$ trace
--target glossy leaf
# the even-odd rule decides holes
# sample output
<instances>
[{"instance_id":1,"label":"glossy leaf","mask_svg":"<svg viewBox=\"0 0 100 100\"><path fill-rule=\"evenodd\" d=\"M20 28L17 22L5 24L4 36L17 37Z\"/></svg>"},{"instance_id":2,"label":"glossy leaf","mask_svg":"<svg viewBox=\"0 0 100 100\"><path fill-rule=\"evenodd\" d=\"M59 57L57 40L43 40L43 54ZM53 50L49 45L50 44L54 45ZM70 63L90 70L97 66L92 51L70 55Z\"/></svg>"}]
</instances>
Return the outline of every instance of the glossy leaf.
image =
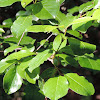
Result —
<instances>
[{"instance_id":1,"label":"glossy leaf","mask_svg":"<svg viewBox=\"0 0 100 100\"><path fill-rule=\"evenodd\" d=\"M0 0L0 7L4 7L9 6L18 1L22 1L20 0Z\"/></svg>"},{"instance_id":2,"label":"glossy leaf","mask_svg":"<svg viewBox=\"0 0 100 100\"><path fill-rule=\"evenodd\" d=\"M3 79L3 86L6 93L11 94L15 92L20 89L20 88L22 84L22 80L18 73L17 74L16 67L14 67L10 69L5 75Z\"/></svg>"},{"instance_id":3,"label":"glossy leaf","mask_svg":"<svg viewBox=\"0 0 100 100\"><path fill-rule=\"evenodd\" d=\"M11 27L11 31L14 37L18 38L18 37L22 35L22 34L25 30L27 27L31 26L32 22L32 16L29 16L25 17L18 17L17 20L16 19Z\"/></svg>"},{"instance_id":4,"label":"glossy leaf","mask_svg":"<svg viewBox=\"0 0 100 100\"><path fill-rule=\"evenodd\" d=\"M68 91L68 82L66 78L62 76L58 76L60 77L56 77L48 79L48 81L44 84L43 91L46 97L50 98L52 100L57 100L62 97L66 95Z\"/></svg>"},{"instance_id":5,"label":"glossy leaf","mask_svg":"<svg viewBox=\"0 0 100 100\"><path fill-rule=\"evenodd\" d=\"M31 52L28 50L22 50L18 52L16 52L11 54L5 58L6 62L7 60L11 60L15 59L19 60L24 57L31 56L29 55L34 55L36 53Z\"/></svg>"},{"instance_id":6,"label":"glossy leaf","mask_svg":"<svg viewBox=\"0 0 100 100\"><path fill-rule=\"evenodd\" d=\"M75 73L67 73L69 74L65 74L65 76L67 79L69 83L69 88L75 92L81 95L87 96L92 95L93 95L95 91L93 85L89 82L82 76L80 76Z\"/></svg>"},{"instance_id":7,"label":"glossy leaf","mask_svg":"<svg viewBox=\"0 0 100 100\"><path fill-rule=\"evenodd\" d=\"M54 40L53 43L53 48L56 52L58 50L61 44L62 40L62 39L61 35L57 35Z\"/></svg>"},{"instance_id":8,"label":"glossy leaf","mask_svg":"<svg viewBox=\"0 0 100 100\"><path fill-rule=\"evenodd\" d=\"M6 59L2 59L0 62L0 74L4 72L8 67L15 63L15 61L7 62L6 63Z\"/></svg>"},{"instance_id":9,"label":"glossy leaf","mask_svg":"<svg viewBox=\"0 0 100 100\"><path fill-rule=\"evenodd\" d=\"M6 33L5 32L2 28L1 29L0 27L0 32Z\"/></svg>"},{"instance_id":10,"label":"glossy leaf","mask_svg":"<svg viewBox=\"0 0 100 100\"><path fill-rule=\"evenodd\" d=\"M78 57L78 61L81 67L84 67L90 69L96 70L100 70L100 59L92 58L88 56L80 56L82 57Z\"/></svg>"},{"instance_id":11,"label":"glossy leaf","mask_svg":"<svg viewBox=\"0 0 100 100\"><path fill-rule=\"evenodd\" d=\"M96 50L96 46L95 45L84 42L78 40L73 38L68 38L69 43L73 52L74 52L74 54L78 55L82 55L86 53L92 53ZM80 51L80 52L79 53L79 51Z\"/></svg>"},{"instance_id":12,"label":"glossy leaf","mask_svg":"<svg viewBox=\"0 0 100 100\"><path fill-rule=\"evenodd\" d=\"M30 61L28 70L31 72L36 68L40 66L40 65L44 63L45 60L46 62L47 58L48 58L53 54L49 51L51 50L46 50L42 52L37 54L34 58Z\"/></svg>"},{"instance_id":13,"label":"glossy leaf","mask_svg":"<svg viewBox=\"0 0 100 100\"><path fill-rule=\"evenodd\" d=\"M21 4L23 7L24 9L30 2L31 4L32 0L22 0L21 3Z\"/></svg>"},{"instance_id":14,"label":"glossy leaf","mask_svg":"<svg viewBox=\"0 0 100 100\"><path fill-rule=\"evenodd\" d=\"M57 15L59 11L61 3L65 0L48 0L50 1L46 0L42 0L42 1L33 5L33 14L37 17L41 19L48 19L55 18Z\"/></svg>"}]
</instances>

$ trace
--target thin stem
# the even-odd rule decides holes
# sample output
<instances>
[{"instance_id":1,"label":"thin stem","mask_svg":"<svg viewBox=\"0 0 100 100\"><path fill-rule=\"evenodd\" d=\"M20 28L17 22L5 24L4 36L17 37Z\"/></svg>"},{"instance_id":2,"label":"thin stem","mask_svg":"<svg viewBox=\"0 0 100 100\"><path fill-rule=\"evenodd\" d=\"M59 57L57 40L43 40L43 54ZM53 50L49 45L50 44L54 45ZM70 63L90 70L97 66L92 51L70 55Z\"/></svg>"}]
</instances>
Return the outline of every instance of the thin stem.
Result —
<instances>
[{"instance_id":1,"label":"thin stem","mask_svg":"<svg viewBox=\"0 0 100 100\"><path fill-rule=\"evenodd\" d=\"M18 47L25 33L24 31L18 43Z\"/></svg>"},{"instance_id":2,"label":"thin stem","mask_svg":"<svg viewBox=\"0 0 100 100\"><path fill-rule=\"evenodd\" d=\"M51 34L46 40L45 42L46 42L51 38L53 34ZM40 45L36 50L36 51L40 49L43 45ZM45 44L46 43L44 43L44 44Z\"/></svg>"}]
</instances>

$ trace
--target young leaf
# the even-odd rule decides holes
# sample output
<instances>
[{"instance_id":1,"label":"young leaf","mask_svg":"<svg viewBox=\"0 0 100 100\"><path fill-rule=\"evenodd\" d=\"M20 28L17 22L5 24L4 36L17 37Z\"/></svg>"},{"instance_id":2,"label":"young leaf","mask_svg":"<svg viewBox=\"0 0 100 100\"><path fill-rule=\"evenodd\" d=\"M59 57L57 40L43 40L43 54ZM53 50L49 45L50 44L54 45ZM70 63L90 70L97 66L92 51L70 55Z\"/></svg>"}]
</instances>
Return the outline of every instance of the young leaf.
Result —
<instances>
[{"instance_id":1,"label":"young leaf","mask_svg":"<svg viewBox=\"0 0 100 100\"><path fill-rule=\"evenodd\" d=\"M3 86L6 93L11 94L15 92L19 89L20 89L20 88L22 84L22 79L18 73L17 74L16 67L14 67L10 69L9 70L5 75L3 79Z\"/></svg>"},{"instance_id":2,"label":"young leaf","mask_svg":"<svg viewBox=\"0 0 100 100\"><path fill-rule=\"evenodd\" d=\"M18 17L17 20L16 19L11 27L11 31L14 37L18 38L18 37L22 35L22 34L25 30L27 27L31 26L32 22L32 16L28 16L24 17Z\"/></svg>"},{"instance_id":3,"label":"young leaf","mask_svg":"<svg viewBox=\"0 0 100 100\"><path fill-rule=\"evenodd\" d=\"M48 0L50 1L46 0L42 0L42 1L33 5L33 14L37 17L41 19L48 19L55 18L57 15L59 11L59 10L61 3L65 0Z\"/></svg>"},{"instance_id":4,"label":"young leaf","mask_svg":"<svg viewBox=\"0 0 100 100\"><path fill-rule=\"evenodd\" d=\"M73 38L68 38L69 43L73 52L74 52L74 54L78 55L82 55L86 53L92 53L96 50L96 46L95 45L84 42L78 40Z\"/></svg>"},{"instance_id":5,"label":"young leaf","mask_svg":"<svg viewBox=\"0 0 100 100\"><path fill-rule=\"evenodd\" d=\"M93 85L89 82L82 76L77 75L76 73L67 73L69 74L65 74L65 76L67 79L69 83L69 88L75 92L81 95L87 96L92 95L93 95L95 90L94 89Z\"/></svg>"},{"instance_id":6,"label":"young leaf","mask_svg":"<svg viewBox=\"0 0 100 100\"><path fill-rule=\"evenodd\" d=\"M22 0L0 0L0 7L4 7L12 5L14 2L20 1Z\"/></svg>"},{"instance_id":7,"label":"young leaf","mask_svg":"<svg viewBox=\"0 0 100 100\"><path fill-rule=\"evenodd\" d=\"M62 97L66 95L68 91L68 83L67 79L63 76L58 76L60 77L56 77L48 79L48 81L44 84L43 91L45 95L46 96L52 100L57 100Z\"/></svg>"},{"instance_id":8,"label":"young leaf","mask_svg":"<svg viewBox=\"0 0 100 100\"><path fill-rule=\"evenodd\" d=\"M40 65L44 63L45 60L46 62L47 58L48 58L53 54L49 51L51 50L46 50L42 52L37 54L34 58L30 61L28 70L31 72L36 68L40 66Z\"/></svg>"},{"instance_id":9,"label":"young leaf","mask_svg":"<svg viewBox=\"0 0 100 100\"><path fill-rule=\"evenodd\" d=\"M58 50L61 44L62 40L62 39L61 35L57 35L54 40L53 43L53 48L56 52Z\"/></svg>"}]
</instances>

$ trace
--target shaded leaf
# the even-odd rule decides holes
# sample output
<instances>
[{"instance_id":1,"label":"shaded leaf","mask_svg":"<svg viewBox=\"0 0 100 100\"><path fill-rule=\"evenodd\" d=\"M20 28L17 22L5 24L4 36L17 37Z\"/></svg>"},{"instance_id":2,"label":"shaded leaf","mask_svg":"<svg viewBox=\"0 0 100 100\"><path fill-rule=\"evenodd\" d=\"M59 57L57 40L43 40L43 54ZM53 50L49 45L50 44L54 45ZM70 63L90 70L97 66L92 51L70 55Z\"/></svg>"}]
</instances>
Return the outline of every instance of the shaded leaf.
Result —
<instances>
[{"instance_id":1,"label":"shaded leaf","mask_svg":"<svg viewBox=\"0 0 100 100\"><path fill-rule=\"evenodd\" d=\"M69 43L73 52L74 52L74 54L78 55L82 55L86 53L93 53L96 49L96 45L91 44L84 42L78 40L73 38L68 38Z\"/></svg>"}]
</instances>

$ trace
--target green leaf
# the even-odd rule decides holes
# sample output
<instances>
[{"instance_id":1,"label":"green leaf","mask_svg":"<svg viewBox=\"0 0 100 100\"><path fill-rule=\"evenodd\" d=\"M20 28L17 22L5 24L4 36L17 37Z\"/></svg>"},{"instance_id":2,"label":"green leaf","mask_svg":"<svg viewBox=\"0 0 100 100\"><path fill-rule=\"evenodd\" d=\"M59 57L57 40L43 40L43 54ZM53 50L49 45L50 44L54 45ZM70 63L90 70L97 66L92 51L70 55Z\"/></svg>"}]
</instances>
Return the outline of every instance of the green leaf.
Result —
<instances>
[{"instance_id":1,"label":"green leaf","mask_svg":"<svg viewBox=\"0 0 100 100\"><path fill-rule=\"evenodd\" d=\"M31 52L28 50L22 50L18 52L15 52L11 54L5 58L6 62L7 60L11 60L15 59L19 60L24 57L31 56L29 55L34 55L36 53Z\"/></svg>"},{"instance_id":2,"label":"green leaf","mask_svg":"<svg viewBox=\"0 0 100 100\"><path fill-rule=\"evenodd\" d=\"M17 48L21 47L17 45L13 45L4 50L4 54L5 56L10 52L11 52Z\"/></svg>"},{"instance_id":3,"label":"green leaf","mask_svg":"<svg viewBox=\"0 0 100 100\"><path fill-rule=\"evenodd\" d=\"M6 63L6 59L2 59L0 62L0 74L4 72L8 67L15 63L15 61L7 62Z\"/></svg>"},{"instance_id":4,"label":"green leaf","mask_svg":"<svg viewBox=\"0 0 100 100\"><path fill-rule=\"evenodd\" d=\"M32 2L32 0L22 0L21 3L22 7L25 8L28 4Z\"/></svg>"},{"instance_id":5,"label":"green leaf","mask_svg":"<svg viewBox=\"0 0 100 100\"><path fill-rule=\"evenodd\" d=\"M79 7L77 6L76 6L72 8L67 10L69 13L74 14L74 13L79 11Z\"/></svg>"},{"instance_id":6,"label":"green leaf","mask_svg":"<svg viewBox=\"0 0 100 100\"><path fill-rule=\"evenodd\" d=\"M100 9L97 9L93 14L93 18L94 18L100 21Z\"/></svg>"},{"instance_id":7,"label":"green leaf","mask_svg":"<svg viewBox=\"0 0 100 100\"><path fill-rule=\"evenodd\" d=\"M76 24L73 24L72 27L73 30L79 31L83 33L86 33L87 29L92 25L92 21L87 21L89 22L84 22Z\"/></svg>"},{"instance_id":8,"label":"green leaf","mask_svg":"<svg viewBox=\"0 0 100 100\"><path fill-rule=\"evenodd\" d=\"M11 31L14 37L18 38L18 37L22 35L22 34L25 30L27 27L31 26L32 22L32 16L28 16L24 17L18 17L17 20L16 19L11 27Z\"/></svg>"},{"instance_id":9,"label":"green leaf","mask_svg":"<svg viewBox=\"0 0 100 100\"><path fill-rule=\"evenodd\" d=\"M44 100L45 98L46 97L39 92L39 88L35 85L31 84L27 84L25 88L25 92L24 90L25 96L24 94L23 100Z\"/></svg>"},{"instance_id":10,"label":"green leaf","mask_svg":"<svg viewBox=\"0 0 100 100\"><path fill-rule=\"evenodd\" d=\"M48 79L48 81L44 84L43 91L46 97L50 98L52 100L57 100L62 97L66 95L68 91L68 82L66 78L62 76L58 76L60 77L56 77Z\"/></svg>"},{"instance_id":11,"label":"green leaf","mask_svg":"<svg viewBox=\"0 0 100 100\"><path fill-rule=\"evenodd\" d=\"M56 72L56 69L52 67L51 67L49 68L48 68L42 72L41 76L43 79L48 78L49 78L53 77Z\"/></svg>"},{"instance_id":12,"label":"green leaf","mask_svg":"<svg viewBox=\"0 0 100 100\"><path fill-rule=\"evenodd\" d=\"M5 32L2 28L1 29L0 27L0 32L6 33Z\"/></svg>"},{"instance_id":13,"label":"green leaf","mask_svg":"<svg viewBox=\"0 0 100 100\"><path fill-rule=\"evenodd\" d=\"M50 32L55 29L59 27L57 26L45 25L32 25L34 26L30 26L24 31L29 32Z\"/></svg>"},{"instance_id":14,"label":"green leaf","mask_svg":"<svg viewBox=\"0 0 100 100\"><path fill-rule=\"evenodd\" d=\"M33 14L37 17L41 19L48 19L55 18L57 15L59 11L61 3L65 0L48 0L50 1L46 0L42 0L42 1L33 5Z\"/></svg>"},{"instance_id":15,"label":"green leaf","mask_svg":"<svg viewBox=\"0 0 100 100\"><path fill-rule=\"evenodd\" d=\"M83 4L79 6L79 13L82 13L87 11L93 8L94 4L93 6L93 1L88 1L87 3L83 3Z\"/></svg>"},{"instance_id":16,"label":"green leaf","mask_svg":"<svg viewBox=\"0 0 100 100\"><path fill-rule=\"evenodd\" d=\"M70 46L69 45L65 47L60 50L59 53L65 53L70 55L74 55L74 54Z\"/></svg>"},{"instance_id":17,"label":"green leaf","mask_svg":"<svg viewBox=\"0 0 100 100\"><path fill-rule=\"evenodd\" d=\"M100 8L100 0L94 0L94 9Z\"/></svg>"},{"instance_id":18,"label":"green leaf","mask_svg":"<svg viewBox=\"0 0 100 100\"><path fill-rule=\"evenodd\" d=\"M67 34L68 33L72 35L81 39L84 37L77 31L73 30L67 30ZM73 26L72 27L73 29Z\"/></svg>"},{"instance_id":19,"label":"green leaf","mask_svg":"<svg viewBox=\"0 0 100 100\"><path fill-rule=\"evenodd\" d=\"M74 52L74 54L78 55L82 55L86 53L93 53L96 49L96 45L91 44L84 42L78 40L73 38L68 38L69 43L73 52Z\"/></svg>"},{"instance_id":20,"label":"green leaf","mask_svg":"<svg viewBox=\"0 0 100 100\"><path fill-rule=\"evenodd\" d=\"M100 59L98 59L94 57L94 58L87 56L80 56L79 58L78 56L78 61L80 65L80 66L90 69L96 70L100 70Z\"/></svg>"},{"instance_id":21,"label":"green leaf","mask_svg":"<svg viewBox=\"0 0 100 100\"><path fill-rule=\"evenodd\" d=\"M57 56L63 59L63 60L60 61L63 63L65 62L66 64L67 66L68 64L73 66L78 67L78 62L75 60L76 59L68 55L64 54L56 54L56 56Z\"/></svg>"},{"instance_id":22,"label":"green leaf","mask_svg":"<svg viewBox=\"0 0 100 100\"><path fill-rule=\"evenodd\" d=\"M26 75L25 75L28 82L33 83L31 84L35 84L37 79L39 79L40 68L38 67L32 71L32 73L29 72L27 68L25 71L26 71Z\"/></svg>"},{"instance_id":23,"label":"green leaf","mask_svg":"<svg viewBox=\"0 0 100 100\"><path fill-rule=\"evenodd\" d=\"M81 95L87 96L92 95L93 95L95 91L93 85L89 82L82 76L80 76L75 73L67 73L69 74L65 74L65 76L67 79L69 83L69 88L75 92Z\"/></svg>"},{"instance_id":24,"label":"green leaf","mask_svg":"<svg viewBox=\"0 0 100 100\"><path fill-rule=\"evenodd\" d=\"M21 45L34 44L35 40L36 39L32 39L32 38L28 36L24 36L21 41L20 44ZM9 43L18 44L18 43L20 39L20 36L19 38L11 37L4 40L5 43Z\"/></svg>"},{"instance_id":25,"label":"green leaf","mask_svg":"<svg viewBox=\"0 0 100 100\"><path fill-rule=\"evenodd\" d=\"M45 60L46 62L47 58L48 58L53 54L49 51L51 50L44 50L43 52L39 53L30 61L28 70L31 72L36 68L40 66L40 65L44 63Z\"/></svg>"},{"instance_id":26,"label":"green leaf","mask_svg":"<svg viewBox=\"0 0 100 100\"><path fill-rule=\"evenodd\" d=\"M69 26L74 24L80 24L80 26L83 24L80 24L80 23L83 23L84 24L85 22L92 21L92 20L95 20L95 18L92 17L82 17L82 18L75 19ZM83 22L84 22L84 23Z\"/></svg>"},{"instance_id":27,"label":"green leaf","mask_svg":"<svg viewBox=\"0 0 100 100\"><path fill-rule=\"evenodd\" d=\"M4 25L8 27L9 29L11 27L13 23L11 18L9 18L5 20L1 23Z\"/></svg>"},{"instance_id":28,"label":"green leaf","mask_svg":"<svg viewBox=\"0 0 100 100\"><path fill-rule=\"evenodd\" d=\"M4 7L12 5L14 2L20 1L22 0L0 0L0 7Z\"/></svg>"},{"instance_id":29,"label":"green leaf","mask_svg":"<svg viewBox=\"0 0 100 100\"><path fill-rule=\"evenodd\" d=\"M64 25L64 28L60 28L60 31L61 29L64 33L65 31L65 29L68 28L73 21L74 20L77 18L71 15L67 15L66 17L67 18L63 20L59 25L60 26Z\"/></svg>"},{"instance_id":30,"label":"green leaf","mask_svg":"<svg viewBox=\"0 0 100 100\"><path fill-rule=\"evenodd\" d=\"M54 40L53 43L53 48L56 52L58 50L61 44L62 40L62 39L61 35L57 35Z\"/></svg>"},{"instance_id":31,"label":"green leaf","mask_svg":"<svg viewBox=\"0 0 100 100\"><path fill-rule=\"evenodd\" d=\"M19 75L16 70L16 67L11 68L9 71L8 70L4 77L3 80L3 86L6 93L11 94L15 92L19 89L20 89L20 88L22 84L22 79Z\"/></svg>"}]
</instances>

